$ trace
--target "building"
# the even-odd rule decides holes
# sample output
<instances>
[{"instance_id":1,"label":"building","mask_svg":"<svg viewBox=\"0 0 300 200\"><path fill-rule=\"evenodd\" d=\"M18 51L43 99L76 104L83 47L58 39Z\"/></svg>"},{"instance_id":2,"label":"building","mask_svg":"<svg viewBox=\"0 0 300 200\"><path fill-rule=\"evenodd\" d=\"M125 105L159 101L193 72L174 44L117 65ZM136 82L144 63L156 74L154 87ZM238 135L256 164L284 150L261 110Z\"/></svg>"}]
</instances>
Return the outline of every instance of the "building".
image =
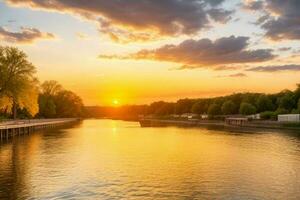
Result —
<instances>
[{"instance_id":1,"label":"building","mask_svg":"<svg viewBox=\"0 0 300 200\"><path fill-rule=\"evenodd\" d=\"M300 114L287 114L283 115L278 115L278 121L281 122L300 122Z\"/></svg>"},{"instance_id":2,"label":"building","mask_svg":"<svg viewBox=\"0 0 300 200\"><path fill-rule=\"evenodd\" d=\"M237 126L241 126L245 125L248 121L248 118L226 118L225 120L225 124L228 125Z\"/></svg>"},{"instance_id":3,"label":"building","mask_svg":"<svg viewBox=\"0 0 300 200\"><path fill-rule=\"evenodd\" d=\"M185 113L181 115L182 118L193 119L197 118L199 116L197 114L189 113Z\"/></svg>"},{"instance_id":4,"label":"building","mask_svg":"<svg viewBox=\"0 0 300 200\"><path fill-rule=\"evenodd\" d=\"M261 119L260 114L254 114L252 115L248 115L247 117L248 119L259 120Z\"/></svg>"},{"instance_id":5,"label":"building","mask_svg":"<svg viewBox=\"0 0 300 200\"><path fill-rule=\"evenodd\" d=\"M210 117L206 114L202 114L201 116L201 120L202 118L204 120L209 118Z\"/></svg>"}]
</instances>

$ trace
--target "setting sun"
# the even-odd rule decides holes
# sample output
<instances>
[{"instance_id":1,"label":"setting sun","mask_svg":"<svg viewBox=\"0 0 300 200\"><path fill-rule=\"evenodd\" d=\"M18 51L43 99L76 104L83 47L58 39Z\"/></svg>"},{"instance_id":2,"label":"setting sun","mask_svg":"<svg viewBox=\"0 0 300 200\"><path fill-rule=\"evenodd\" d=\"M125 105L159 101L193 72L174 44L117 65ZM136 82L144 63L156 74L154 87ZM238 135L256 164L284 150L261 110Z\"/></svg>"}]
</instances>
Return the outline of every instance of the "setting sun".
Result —
<instances>
[{"instance_id":1,"label":"setting sun","mask_svg":"<svg viewBox=\"0 0 300 200\"><path fill-rule=\"evenodd\" d=\"M112 101L113 105L119 105L120 103L118 99L115 99Z\"/></svg>"}]
</instances>

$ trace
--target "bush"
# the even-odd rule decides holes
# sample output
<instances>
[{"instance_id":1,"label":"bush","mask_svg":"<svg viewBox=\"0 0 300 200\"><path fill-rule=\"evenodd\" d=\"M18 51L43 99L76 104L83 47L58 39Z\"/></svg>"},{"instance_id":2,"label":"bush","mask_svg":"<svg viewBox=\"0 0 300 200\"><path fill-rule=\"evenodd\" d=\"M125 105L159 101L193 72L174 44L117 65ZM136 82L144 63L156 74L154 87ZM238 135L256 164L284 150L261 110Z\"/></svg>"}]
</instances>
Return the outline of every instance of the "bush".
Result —
<instances>
[{"instance_id":1,"label":"bush","mask_svg":"<svg viewBox=\"0 0 300 200\"><path fill-rule=\"evenodd\" d=\"M276 115L285 114L289 114L289 111L287 109L281 108L279 108L275 111Z\"/></svg>"},{"instance_id":2,"label":"bush","mask_svg":"<svg viewBox=\"0 0 300 200\"><path fill-rule=\"evenodd\" d=\"M300 114L299 110L297 109L293 109L291 113L292 114Z\"/></svg>"}]
</instances>

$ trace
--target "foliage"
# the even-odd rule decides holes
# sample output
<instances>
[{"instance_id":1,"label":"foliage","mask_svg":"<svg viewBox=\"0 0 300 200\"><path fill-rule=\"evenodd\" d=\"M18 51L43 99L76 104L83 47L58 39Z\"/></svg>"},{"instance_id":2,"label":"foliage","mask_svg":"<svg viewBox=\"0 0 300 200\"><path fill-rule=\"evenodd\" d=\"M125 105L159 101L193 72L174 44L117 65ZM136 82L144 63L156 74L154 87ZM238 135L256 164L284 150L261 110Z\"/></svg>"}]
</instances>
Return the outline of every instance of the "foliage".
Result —
<instances>
[{"instance_id":1,"label":"foliage","mask_svg":"<svg viewBox=\"0 0 300 200\"><path fill-rule=\"evenodd\" d=\"M267 95L263 94L261 94L256 101L256 105L257 109L258 112L262 112L266 111L273 110L273 104L271 100Z\"/></svg>"},{"instance_id":2,"label":"foliage","mask_svg":"<svg viewBox=\"0 0 300 200\"><path fill-rule=\"evenodd\" d=\"M270 111L266 111L261 113L260 112L260 117L261 119L270 120L268 119L276 120L277 119L277 115L276 112Z\"/></svg>"},{"instance_id":3,"label":"foliage","mask_svg":"<svg viewBox=\"0 0 300 200\"><path fill-rule=\"evenodd\" d=\"M175 113L178 114L189 113L194 103L194 100L190 99L182 99L178 101L177 102L175 106Z\"/></svg>"},{"instance_id":4,"label":"foliage","mask_svg":"<svg viewBox=\"0 0 300 200\"><path fill-rule=\"evenodd\" d=\"M70 91L65 90L61 90L55 97L54 100L56 107L56 116L59 117L75 117L82 116L83 108L83 104L81 98L74 93Z\"/></svg>"},{"instance_id":5,"label":"foliage","mask_svg":"<svg viewBox=\"0 0 300 200\"><path fill-rule=\"evenodd\" d=\"M279 108L285 109L289 111L288 112L292 110L294 108L295 104L295 102L293 94L289 94L291 93L287 94L286 94L278 99Z\"/></svg>"},{"instance_id":6,"label":"foliage","mask_svg":"<svg viewBox=\"0 0 300 200\"><path fill-rule=\"evenodd\" d=\"M9 112L14 111L14 117L16 117L17 108L23 109L25 108L32 117L38 112L37 95L38 97L38 82L35 76L36 71L34 66L28 61L25 53L13 47L0 47L0 95L1 99L4 99L6 108L10 108Z\"/></svg>"},{"instance_id":7,"label":"foliage","mask_svg":"<svg viewBox=\"0 0 300 200\"><path fill-rule=\"evenodd\" d=\"M63 88L58 82L54 81L45 81L41 86L41 93L39 96L39 117L47 118L62 117L79 117L83 115L83 104L81 98L74 93L70 91L64 90Z\"/></svg>"},{"instance_id":8,"label":"foliage","mask_svg":"<svg viewBox=\"0 0 300 200\"><path fill-rule=\"evenodd\" d=\"M256 113L256 107L249 103L242 103L240 106L239 113L243 115L251 115Z\"/></svg>"},{"instance_id":9,"label":"foliage","mask_svg":"<svg viewBox=\"0 0 300 200\"><path fill-rule=\"evenodd\" d=\"M36 70L33 64L29 62L25 53L13 47L0 47L0 112L1 116L6 116L13 112L14 119L15 117L23 118L29 118L33 117L38 113L37 117L42 117L46 118L53 117L74 117L81 116L83 112L83 104L81 98L72 92L64 90L56 81L45 81L39 89L39 82L36 77ZM39 95L39 90L42 92Z\"/></svg>"},{"instance_id":10,"label":"foliage","mask_svg":"<svg viewBox=\"0 0 300 200\"><path fill-rule=\"evenodd\" d=\"M204 100L199 100L197 101L193 104L193 105L191 109L191 112L195 114L203 114L207 112L208 106L208 102Z\"/></svg>"},{"instance_id":11,"label":"foliage","mask_svg":"<svg viewBox=\"0 0 300 200\"><path fill-rule=\"evenodd\" d=\"M232 102L234 101L229 100L225 102L224 102L221 108L223 114L226 115L234 114L236 109L236 107L234 103Z\"/></svg>"},{"instance_id":12,"label":"foliage","mask_svg":"<svg viewBox=\"0 0 300 200\"><path fill-rule=\"evenodd\" d=\"M208 109L208 115L212 116L217 115L219 115L221 112L221 106L219 104L213 103L215 104L211 104Z\"/></svg>"}]
</instances>

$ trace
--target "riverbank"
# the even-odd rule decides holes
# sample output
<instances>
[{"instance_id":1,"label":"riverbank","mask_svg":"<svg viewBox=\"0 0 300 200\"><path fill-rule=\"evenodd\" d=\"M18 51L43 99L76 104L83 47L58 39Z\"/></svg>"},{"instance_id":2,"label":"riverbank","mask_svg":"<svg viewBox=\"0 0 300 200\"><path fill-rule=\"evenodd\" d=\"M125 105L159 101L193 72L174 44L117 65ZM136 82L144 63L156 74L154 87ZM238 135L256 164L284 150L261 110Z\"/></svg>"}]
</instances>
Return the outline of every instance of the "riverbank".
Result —
<instances>
[{"instance_id":1,"label":"riverbank","mask_svg":"<svg viewBox=\"0 0 300 200\"><path fill-rule=\"evenodd\" d=\"M260 120L250 121L242 125L230 125L220 120L179 120L159 119L143 119L139 120L141 127L151 127L172 126L187 126L191 127L204 126L211 126L225 128L225 127L232 128L241 128L262 129L274 129L293 130L299 130L300 132L300 124L296 123L283 123L275 121L264 121Z\"/></svg>"},{"instance_id":2,"label":"riverbank","mask_svg":"<svg viewBox=\"0 0 300 200\"><path fill-rule=\"evenodd\" d=\"M40 119L20 120L9 120L0 122L0 141L5 138L6 139L14 137L16 135L21 135L28 134L33 131L39 129L51 127L54 127L66 124L75 122L81 120L78 118L58 118L54 119Z\"/></svg>"}]
</instances>

